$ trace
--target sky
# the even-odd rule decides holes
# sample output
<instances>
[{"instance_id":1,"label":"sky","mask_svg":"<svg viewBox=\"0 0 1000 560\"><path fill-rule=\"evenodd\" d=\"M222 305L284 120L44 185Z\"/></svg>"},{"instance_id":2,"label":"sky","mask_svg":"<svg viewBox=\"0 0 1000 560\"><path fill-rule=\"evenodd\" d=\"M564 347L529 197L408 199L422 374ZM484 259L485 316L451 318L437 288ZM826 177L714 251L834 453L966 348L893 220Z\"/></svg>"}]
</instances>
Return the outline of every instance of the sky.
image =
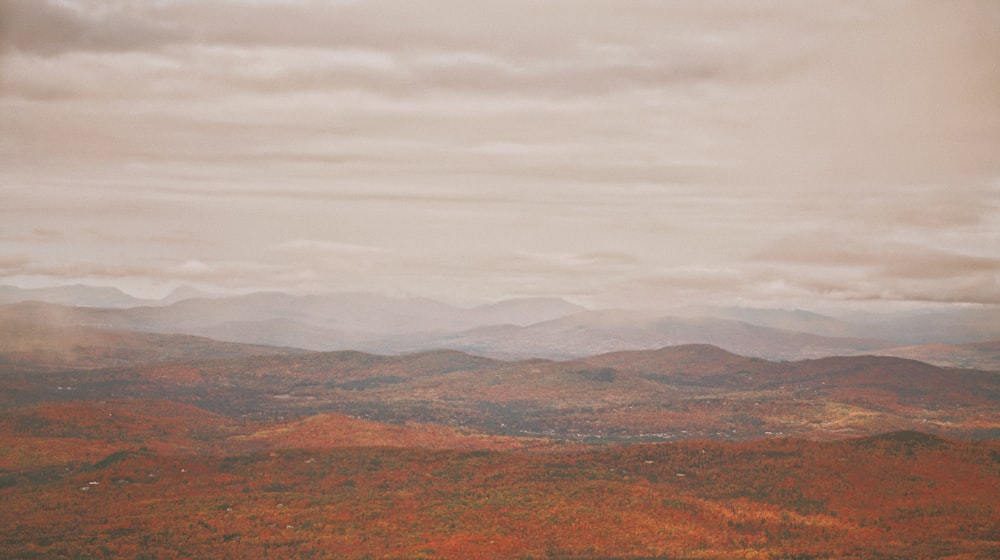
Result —
<instances>
[{"instance_id":1,"label":"sky","mask_svg":"<svg viewBox=\"0 0 1000 560\"><path fill-rule=\"evenodd\" d=\"M276 0L0 0L0 284L34 287L79 283L116 286L138 297L161 297L182 284L223 293L274 290L302 293L360 291L422 296L467 305L513 297L556 296L594 307L661 307L697 303L816 308L843 305L1000 304L1000 2L875 0L488 1Z\"/></svg>"}]
</instances>

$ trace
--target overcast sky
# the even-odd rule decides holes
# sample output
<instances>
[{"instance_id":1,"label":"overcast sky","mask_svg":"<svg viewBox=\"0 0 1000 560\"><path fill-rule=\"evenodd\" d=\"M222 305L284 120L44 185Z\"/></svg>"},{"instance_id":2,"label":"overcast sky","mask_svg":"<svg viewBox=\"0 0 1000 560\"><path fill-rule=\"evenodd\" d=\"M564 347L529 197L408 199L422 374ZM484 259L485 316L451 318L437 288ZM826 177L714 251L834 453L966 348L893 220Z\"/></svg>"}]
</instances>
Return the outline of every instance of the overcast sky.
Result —
<instances>
[{"instance_id":1,"label":"overcast sky","mask_svg":"<svg viewBox=\"0 0 1000 560\"><path fill-rule=\"evenodd\" d=\"M814 308L843 303L906 302L1000 303L1000 1L702 1L0 0L0 283L31 287L77 282L118 286L138 296L160 297L182 283L219 291L284 290L299 293L365 290L427 296L463 305L517 296L555 295L593 306L662 306L703 302Z\"/></svg>"}]
</instances>

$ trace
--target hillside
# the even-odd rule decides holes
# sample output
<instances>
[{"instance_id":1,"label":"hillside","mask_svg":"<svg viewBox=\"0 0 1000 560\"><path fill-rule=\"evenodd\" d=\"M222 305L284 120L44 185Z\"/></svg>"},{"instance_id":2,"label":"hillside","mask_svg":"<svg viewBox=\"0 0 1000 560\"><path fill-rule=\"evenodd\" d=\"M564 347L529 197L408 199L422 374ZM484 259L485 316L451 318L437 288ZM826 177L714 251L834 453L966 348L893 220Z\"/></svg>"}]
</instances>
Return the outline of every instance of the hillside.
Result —
<instances>
[{"instance_id":1,"label":"hillside","mask_svg":"<svg viewBox=\"0 0 1000 560\"><path fill-rule=\"evenodd\" d=\"M470 429L410 422L402 425L393 425L334 414L319 414L266 427L234 438L229 441L230 448L245 451L255 449L294 449L298 448L331 449L342 447L380 447L469 450L528 450L539 451L560 449L566 446L541 438L512 437L483 434Z\"/></svg>"},{"instance_id":2,"label":"hillside","mask_svg":"<svg viewBox=\"0 0 1000 560\"><path fill-rule=\"evenodd\" d=\"M235 344L184 335L127 332L73 325L79 310L35 303L4 308L48 314L43 323L5 315L0 380L0 557L46 557L421 558L993 558L1000 552L998 448L1000 377L997 372L942 367L893 356L843 356L772 362L703 343L606 353L568 360L497 360L448 349L387 356L356 351L314 352Z\"/></svg>"},{"instance_id":3,"label":"hillside","mask_svg":"<svg viewBox=\"0 0 1000 560\"><path fill-rule=\"evenodd\" d=\"M274 345L309 346L289 337L290 332L317 346L316 350L358 349L400 336L426 337L446 332L458 332L485 324L527 325L579 312L583 309L560 299L530 298L503 301L470 309L459 308L424 298L383 296L372 294L349 293L308 296L296 296L280 293L254 293L229 297L200 297L156 305L114 306L103 307L65 305L66 298L48 298L59 302L25 301L0 306L0 310L11 308L7 313L31 313L37 316L45 316L63 326L91 326L132 331L193 334L234 342L247 342Z\"/></svg>"},{"instance_id":4,"label":"hillside","mask_svg":"<svg viewBox=\"0 0 1000 560\"><path fill-rule=\"evenodd\" d=\"M46 371L70 369L92 369L170 361L186 361L204 359L224 359L260 355L283 355L303 352L295 349L222 342L202 337L125 331L72 325L73 320L64 320L52 312L53 308L39 304L22 304L15 306L0 306L0 368L13 370Z\"/></svg>"},{"instance_id":5,"label":"hillside","mask_svg":"<svg viewBox=\"0 0 1000 560\"><path fill-rule=\"evenodd\" d=\"M932 364L947 367L954 367L971 368L995 371L1000 371L1000 339L962 344L929 344L891 348L879 350L877 354L896 356L921 361Z\"/></svg>"},{"instance_id":6,"label":"hillside","mask_svg":"<svg viewBox=\"0 0 1000 560\"><path fill-rule=\"evenodd\" d=\"M63 457L56 464L0 470L0 552L5 556L167 557L428 558L873 558L993 558L1000 550L996 504L1000 483L994 458L1000 449L995 442L961 442L915 432L896 432L869 438L827 442L782 439L739 444L700 441L540 453L381 447L287 448L276 425L263 448L249 452L195 454L153 450L111 438L102 442L108 455ZM5 454L19 454L20 441L4 434ZM315 419L317 431L340 429Z\"/></svg>"},{"instance_id":7,"label":"hillside","mask_svg":"<svg viewBox=\"0 0 1000 560\"><path fill-rule=\"evenodd\" d=\"M43 302L64 305L113 308L125 308L148 304L152 302L132 297L116 288L101 286L92 286L78 284L74 285L48 288L26 289L8 285L0 285L0 304L4 304L31 301Z\"/></svg>"},{"instance_id":8,"label":"hillside","mask_svg":"<svg viewBox=\"0 0 1000 560\"><path fill-rule=\"evenodd\" d=\"M790 359L865 352L886 346L885 342L865 339L829 337L756 325L740 321L707 317L664 316L615 311L585 312L524 327L504 326L485 327L423 343L440 347L453 348L474 353L510 358L539 357L553 359L568 359L621 350L646 350L686 344L711 344L739 354L775 359Z\"/></svg>"},{"instance_id":9,"label":"hillside","mask_svg":"<svg viewBox=\"0 0 1000 560\"><path fill-rule=\"evenodd\" d=\"M192 335L245 344L304 348L314 351L356 350L380 354L402 354L446 348L507 360L538 358L566 360L620 350L647 350L684 344L711 344L739 354L775 360L792 360L839 355L882 354L925 359L938 365L992 369L996 363L996 351L985 354L963 346L995 339L1000 335L1000 307L987 305L940 308L933 306L892 313L849 313L834 317L803 310L692 306L668 310L589 310L559 298L516 298L465 309L420 297L397 297L367 293L336 293L312 295L261 292L232 296L206 294L190 289L179 289L161 301L131 299L115 289L84 286L30 290L0 286L0 316L28 311L62 326L81 326L123 331ZM949 351L932 349L941 343L956 347ZM905 347L931 344L919 352Z\"/></svg>"},{"instance_id":10,"label":"hillside","mask_svg":"<svg viewBox=\"0 0 1000 560\"><path fill-rule=\"evenodd\" d=\"M395 423L416 422L472 427L492 434L548 436L581 440L655 440L706 437L743 440L780 434L829 439L903 429L916 429L954 436L975 437L996 433L999 427L1000 376L993 372L942 368L901 358L862 356L779 362L739 356L709 345L687 345L651 351L617 352L579 360L503 362L448 350L399 356L383 356L354 352L259 356L97 370L86 373L52 373L41 377L26 371L0 376L0 406L9 408L52 399L163 398L200 407L233 417L274 418L336 413Z\"/></svg>"},{"instance_id":11,"label":"hillside","mask_svg":"<svg viewBox=\"0 0 1000 560\"><path fill-rule=\"evenodd\" d=\"M121 331L193 335L242 344L295 347L322 351L357 350L383 354L411 353L445 348L503 359L572 359L609 351L650 349L689 343L713 344L737 353L773 359L787 359L863 353L894 345L883 341L844 337L831 337L761 326L727 318L663 316L621 311L586 311L560 300L535 299L513 300L466 310L430 301L351 295L299 297L282 294L252 294L240 297L184 300L168 305L137 307L125 309L74 307L36 302L0 305L0 316L24 317L53 326L98 328Z\"/></svg>"}]
</instances>

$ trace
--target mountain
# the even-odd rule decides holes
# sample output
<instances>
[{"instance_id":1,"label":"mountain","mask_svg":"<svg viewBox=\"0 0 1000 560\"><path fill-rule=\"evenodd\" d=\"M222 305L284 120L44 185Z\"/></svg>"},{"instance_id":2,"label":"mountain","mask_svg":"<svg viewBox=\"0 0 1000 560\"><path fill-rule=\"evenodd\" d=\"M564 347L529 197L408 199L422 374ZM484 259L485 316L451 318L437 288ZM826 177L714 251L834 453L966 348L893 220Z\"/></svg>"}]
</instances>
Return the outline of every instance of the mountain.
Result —
<instances>
[{"instance_id":1,"label":"mountain","mask_svg":"<svg viewBox=\"0 0 1000 560\"><path fill-rule=\"evenodd\" d=\"M876 352L880 355L896 356L920 361L945 367L971 368L996 371L1000 372L1000 339L962 344L929 344L881 349Z\"/></svg>"},{"instance_id":2,"label":"mountain","mask_svg":"<svg viewBox=\"0 0 1000 560\"><path fill-rule=\"evenodd\" d=\"M153 557L524 558L996 558L995 510L1000 429L1000 371L942 367L909 358L919 357L945 364L994 365L1000 341L914 346L816 333L855 333L855 324L800 311L744 310L730 317L583 311L561 300L517 300L466 310L416 298L263 294L210 299L185 290L172 305L100 308L27 301L0 306L0 557ZM244 340L387 349L380 354L351 350L319 352L217 341L194 333ZM954 316L952 324L974 325L987 314Z\"/></svg>"},{"instance_id":3,"label":"mountain","mask_svg":"<svg viewBox=\"0 0 1000 560\"><path fill-rule=\"evenodd\" d=\"M562 300L546 299L512 300L470 310L455 307L424 298L383 296L372 294L336 294L312 296L297 296L280 293L254 293L240 296L184 299L168 305L102 309L76 306L60 310L51 309L43 313L59 316L61 321L82 325L151 332L201 334L240 337L238 343L248 338L267 343L276 323L295 326L295 330L311 338L331 332L341 332L355 338L384 338L394 336L462 331L486 322L497 321L514 324L557 318L581 309ZM315 334L307 334L307 329L315 329Z\"/></svg>"},{"instance_id":4,"label":"mountain","mask_svg":"<svg viewBox=\"0 0 1000 560\"><path fill-rule=\"evenodd\" d=\"M236 343L307 348L314 351L357 350L382 354L397 354L446 348L506 359L532 358L569 359L610 351L649 349L682 344L712 344L740 354L780 360L790 360L824 356L893 353L910 342L936 336L962 344L984 339L971 336L1000 330L1000 315L990 305L946 311L872 316L856 314L851 318L834 318L806 311L735 308L685 308L672 315L620 310L589 311L558 298L527 298L503 301L470 309L460 308L423 298L353 293L301 296L279 293L257 293L227 297L196 297L200 292L182 289L159 304L122 308L51 306L47 309L35 308L38 313L69 326L85 326L126 331L195 335ZM945 366L988 362L937 361Z\"/></svg>"},{"instance_id":5,"label":"mountain","mask_svg":"<svg viewBox=\"0 0 1000 560\"><path fill-rule=\"evenodd\" d=\"M167 296L156 302L157 305L170 305L182 301L192 299L206 299L221 298L226 296L220 294L207 292L188 285L182 285L172 290Z\"/></svg>"},{"instance_id":6,"label":"mountain","mask_svg":"<svg viewBox=\"0 0 1000 560\"><path fill-rule=\"evenodd\" d=\"M73 319L59 316L68 309L35 302L0 307L0 367L25 370L89 369L132 365L168 361L186 361L202 359L229 359L238 357L296 353L303 351L287 348L221 342L203 337L123 331L75 325Z\"/></svg>"},{"instance_id":7,"label":"mountain","mask_svg":"<svg viewBox=\"0 0 1000 560\"><path fill-rule=\"evenodd\" d=\"M208 299L226 297L221 295L203 291L188 285L178 286L162 299L147 299L137 298L113 287L77 284L72 285L43 288L22 288L6 285L0 285L0 304L4 304L35 301L69 306L120 309L148 306L163 306L190 299Z\"/></svg>"},{"instance_id":8,"label":"mountain","mask_svg":"<svg viewBox=\"0 0 1000 560\"><path fill-rule=\"evenodd\" d=\"M170 399L233 417L278 418L334 413L393 423L414 422L468 427L496 435L527 435L589 440L629 440L690 438L751 439L779 433L823 439L910 429L967 437L1000 432L1000 377L994 372L945 368L901 358L873 356L834 357L782 363L741 356L707 345L686 345L655 350L616 352L567 361L533 360L506 362L453 351L437 351L397 356L380 356L355 351L243 357L134 366L90 372L85 377L71 372L34 376L27 372L0 377L0 405L8 407L43 401L63 386L74 387L60 398L85 399Z\"/></svg>"},{"instance_id":9,"label":"mountain","mask_svg":"<svg viewBox=\"0 0 1000 560\"><path fill-rule=\"evenodd\" d=\"M25 289L7 285L0 286L0 304L5 304L32 301L37 301L72 306L79 306L109 308L125 308L148 304L148 300L137 299L113 287L101 287L78 284L74 285L48 288Z\"/></svg>"},{"instance_id":10,"label":"mountain","mask_svg":"<svg viewBox=\"0 0 1000 560\"><path fill-rule=\"evenodd\" d=\"M366 351L370 351L383 348L384 336L352 330L322 327L291 319L273 318L274 319L229 321L207 326L197 326L185 329L192 334L224 341L277 346L291 346L323 351L348 350L356 349ZM387 350L382 353L393 353Z\"/></svg>"},{"instance_id":11,"label":"mountain","mask_svg":"<svg viewBox=\"0 0 1000 560\"><path fill-rule=\"evenodd\" d=\"M853 313L843 316L842 320L849 322L857 336L895 341L899 345L916 345L932 343L959 344L1000 338L1000 305L987 305L951 306L947 308L929 310L925 309L887 314L879 314L864 312Z\"/></svg>"},{"instance_id":12,"label":"mountain","mask_svg":"<svg viewBox=\"0 0 1000 560\"><path fill-rule=\"evenodd\" d=\"M689 317L710 317L740 321L750 324L784 330L806 333L829 337L846 338L866 338L859 333L855 325L843 320L801 309L769 309L763 308L690 306L677 311L678 315Z\"/></svg>"},{"instance_id":13,"label":"mountain","mask_svg":"<svg viewBox=\"0 0 1000 560\"><path fill-rule=\"evenodd\" d=\"M295 353L289 350L240 346L183 335L125 332L73 325L100 311L32 302L0 307L0 357L29 358L0 369L0 556L129 555L138 550L165 557L195 551L207 557L324 556L359 558L374 551L386 557L734 557L751 550L769 557L991 557L996 547L990 511L1000 484L994 466L1000 429L1000 373L948 368L891 356L846 356L773 362L702 344L603 353L570 360L502 361L446 349L387 357L355 351ZM73 515L51 515L69 506Z\"/></svg>"},{"instance_id":14,"label":"mountain","mask_svg":"<svg viewBox=\"0 0 1000 560\"><path fill-rule=\"evenodd\" d=\"M707 317L660 316L621 311L589 311L524 327L507 325L484 327L457 334L423 341L409 349L440 347L505 358L539 357L553 359L568 359L612 351L650 349L683 344L712 344L740 354L775 359L795 359L818 356L867 352L887 346L885 342L865 339L827 337L754 325L745 322Z\"/></svg>"},{"instance_id":15,"label":"mountain","mask_svg":"<svg viewBox=\"0 0 1000 560\"><path fill-rule=\"evenodd\" d=\"M526 326L576 314L587 310L560 298L520 298L506 300L470 309L471 322L476 325L507 325Z\"/></svg>"},{"instance_id":16,"label":"mountain","mask_svg":"<svg viewBox=\"0 0 1000 560\"><path fill-rule=\"evenodd\" d=\"M799 309L775 309L732 307L691 306L677 310L678 315L688 317L703 316L737 320L756 325L832 337L858 338L891 341L894 346L952 343L961 344L1000 338L1000 305L976 305L972 306L952 306L941 309L921 309L888 313L856 312L844 313L834 317Z\"/></svg>"},{"instance_id":17,"label":"mountain","mask_svg":"<svg viewBox=\"0 0 1000 560\"><path fill-rule=\"evenodd\" d=\"M545 320L576 312L580 308L559 300L538 299L512 300L470 310L454 307L425 298L411 297L395 297L356 293L302 296L274 293L258 293L242 296L209 300L204 299L186 300L164 308L130 310L136 321L164 329L209 329L222 324L238 322L246 323L276 319L294 321L303 326L310 325L319 329L365 333L380 336L462 330L487 322L496 321L521 323L528 321Z\"/></svg>"}]
</instances>

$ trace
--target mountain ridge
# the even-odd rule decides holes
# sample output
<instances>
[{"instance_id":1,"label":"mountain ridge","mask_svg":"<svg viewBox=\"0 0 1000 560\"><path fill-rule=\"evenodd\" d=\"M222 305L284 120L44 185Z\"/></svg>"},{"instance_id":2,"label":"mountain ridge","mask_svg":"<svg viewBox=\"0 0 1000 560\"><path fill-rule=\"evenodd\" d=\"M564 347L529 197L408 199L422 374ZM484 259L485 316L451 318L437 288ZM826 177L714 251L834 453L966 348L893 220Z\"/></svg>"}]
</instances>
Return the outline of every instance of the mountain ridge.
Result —
<instances>
[{"instance_id":1,"label":"mountain ridge","mask_svg":"<svg viewBox=\"0 0 1000 560\"><path fill-rule=\"evenodd\" d=\"M821 439L869 434L896 429L919 429L947 435L1000 433L996 404L1000 399L1000 376L996 372L944 368L902 358L879 356L845 356L789 361L773 361L738 355L713 346L701 344L601 354L581 359L501 361L453 350L439 350L400 355L381 355L355 351L258 355L130 365L91 371L86 376L50 370L46 376L30 376L27 364L0 380L1 407L40 401L55 393L63 399L168 398L231 416L280 417L335 413L394 423L405 422L471 426L488 433L590 439L679 438L696 436L746 440L777 432ZM73 387L71 392L58 392L56 387Z\"/></svg>"},{"instance_id":2,"label":"mountain ridge","mask_svg":"<svg viewBox=\"0 0 1000 560\"><path fill-rule=\"evenodd\" d=\"M262 292L222 297L184 289L183 294L205 296L173 302L149 302L133 307L86 307L36 302L7 303L0 307L64 326L83 326L117 330L201 336L227 342L308 349L314 351L356 349L381 354L401 354L438 348L449 348L507 360L531 358L572 359L615 350L655 349L663 346L696 343L713 344L743 355L789 360L836 355L878 354L912 356L940 365L1000 369L1000 347L988 344L970 345L989 337L968 339L973 334L987 335L1000 327L1000 311L986 306L932 312L858 316L857 322L801 310L687 307L672 315L651 311L589 310L558 298L525 298L500 301L467 309L451 306L425 298L356 293L301 296L278 292ZM900 340L921 339L947 329L949 338L965 341L944 346L900 346ZM68 287L61 297L67 297L80 287ZM874 333L888 335L881 339L863 337ZM22 294L38 293L21 289Z\"/></svg>"}]
</instances>

